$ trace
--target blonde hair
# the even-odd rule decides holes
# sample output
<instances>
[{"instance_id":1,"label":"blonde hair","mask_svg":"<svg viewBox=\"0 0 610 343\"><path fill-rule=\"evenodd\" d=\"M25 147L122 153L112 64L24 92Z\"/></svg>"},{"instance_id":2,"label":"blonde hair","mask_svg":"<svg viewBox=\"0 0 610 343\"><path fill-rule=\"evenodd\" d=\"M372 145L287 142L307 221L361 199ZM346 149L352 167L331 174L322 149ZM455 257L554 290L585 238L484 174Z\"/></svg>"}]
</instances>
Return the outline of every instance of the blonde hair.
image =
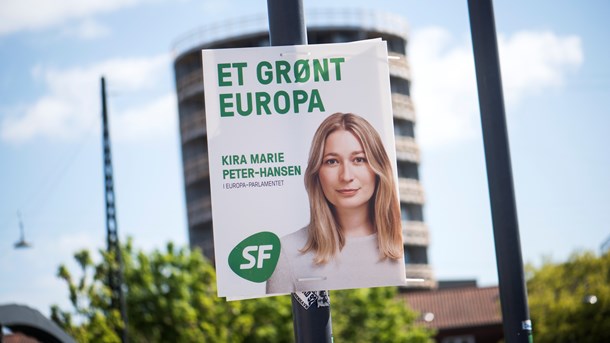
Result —
<instances>
[{"instance_id":1,"label":"blonde hair","mask_svg":"<svg viewBox=\"0 0 610 343\"><path fill-rule=\"evenodd\" d=\"M333 205L325 197L319 179L319 171L323 161L324 147L328 136L338 130L345 130L353 134L360 142L364 150L368 162L371 168L376 175L376 184L374 193L369 203L370 218L377 232L377 238L381 258L401 259L403 255L403 245L401 231L400 208L390 161L379 135L375 129L363 118L351 113L334 113L325 119L320 125L314 135L311 146L304 181L310 204L310 222L308 226L308 240L301 251L305 253L311 251L315 252L314 263L319 264L324 264L334 257L344 246L346 239L334 215Z\"/></svg>"}]
</instances>

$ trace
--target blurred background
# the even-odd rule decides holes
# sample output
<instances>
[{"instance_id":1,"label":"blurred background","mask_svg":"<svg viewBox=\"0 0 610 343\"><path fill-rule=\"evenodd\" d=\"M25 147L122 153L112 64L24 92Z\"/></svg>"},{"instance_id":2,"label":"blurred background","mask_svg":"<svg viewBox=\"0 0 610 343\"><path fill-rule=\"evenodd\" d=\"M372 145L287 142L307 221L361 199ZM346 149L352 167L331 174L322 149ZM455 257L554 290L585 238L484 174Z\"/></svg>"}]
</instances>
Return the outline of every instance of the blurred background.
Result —
<instances>
[{"instance_id":1,"label":"blurred background","mask_svg":"<svg viewBox=\"0 0 610 343\"><path fill-rule=\"evenodd\" d=\"M0 270L0 303L24 303L48 315L50 304L68 305L68 293L64 282L55 276L61 263L73 266L72 254L79 249L106 249L106 237L101 127L100 76L106 76L112 144L118 229L122 242L130 235L137 246L147 249L159 248L169 241L188 246L189 237L175 78L173 66L176 43L203 25L233 22L239 32L240 17L266 16L266 1L229 0L225 1L108 0L76 1L5 0L0 3ZM608 135L610 99L610 49L606 43L610 33L605 17L610 11L610 4L602 0L583 3L547 0L532 2L522 0L494 3L524 262L539 265L545 259L564 261L574 252L585 250L599 253L610 234L610 156ZM475 78L466 1L340 1L302 0L306 11L341 8L372 10L399 16L408 23L407 52L411 73L410 94L417 118L414 132L420 150L419 179L426 193L422 213L429 231L428 263L436 280L476 279L479 285L498 285ZM30 248L15 247L23 239Z\"/></svg>"}]
</instances>

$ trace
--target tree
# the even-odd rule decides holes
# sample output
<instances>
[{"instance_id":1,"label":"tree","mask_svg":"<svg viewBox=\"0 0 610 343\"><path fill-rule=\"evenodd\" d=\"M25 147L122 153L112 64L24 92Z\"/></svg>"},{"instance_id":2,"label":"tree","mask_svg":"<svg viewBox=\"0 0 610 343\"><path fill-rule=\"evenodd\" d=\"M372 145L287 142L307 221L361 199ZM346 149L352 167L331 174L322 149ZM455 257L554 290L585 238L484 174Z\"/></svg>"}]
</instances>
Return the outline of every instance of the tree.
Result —
<instances>
[{"instance_id":1,"label":"tree","mask_svg":"<svg viewBox=\"0 0 610 343\"><path fill-rule=\"evenodd\" d=\"M396 287L386 287L384 288L377 288L337 291L331 293L331 300L333 332L337 342L398 342L421 343L431 342L434 331L414 324L418 314L406 307L405 303L396 299Z\"/></svg>"},{"instance_id":2,"label":"tree","mask_svg":"<svg viewBox=\"0 0 610 343\"><path fill-rule=\"evenodd\" d=\"M293 342L293 336L290 296L282 296L230 302L216 296L215 272L212 266L202 255L199 250L179 249L169 242L164 251L156 250L148 254L134 249L131 240L121 246L124 268L128 318L128 331L130 342ZM337 341L404 342L428 342L431 333L425 329L413 326L414 313L405 308L403 303L393 298L396 290L389 288L379 288L336 292L332 294L334 331ZM65 280L68 286L72 310L63 310L56 306L51 307L52 319L79 342L121 342L116 332L122 325L119 311L111 308L110 291L106 284L107 271L115 260L110 254L100 251L102 257L100 263L94 263L88 251L80 251L74 255L81 270L77 281L64 265L59 267L58 276Z\"/></svg>"},{"instance_id":3,"label":"tree","mask_svg":"<svg viewBox=\"0 0 610 343\"><path fill-rule=\"evenodd\" d=\"M527 267L528 273L528 284L529 304L533 326L534 339L538 343L554 342L552 343L575 342L583 343L610 342L610 252L598 257L589 252L573 254L566 263L555 264L546 260L540 268Z\"/></svg>"},{"instance_id":4,"label":"tree","mask_svg":"<svg viewBox=\"0 0 610 343\"><path fill-rule=\"evenodd\" d=\"M121 247L124 264L124 278L127 290L128 334L131 342L225 342L231 341L258 342L276 342L289 341L292 335L290 300L281 297L265 299L253 302L228 302L216 296L215 271L199 251L191 251L185 248L178 249L171 243L167 244L165 251L156 250L149 254L134 250L131 240ZM94 264L88 251L82 251L75 254L75 258L80 268L80 278L76 281L65 266L60 266L58 274L68 285L72 310L67 312L54 305L51 310L53 320L80 342L121 342L116 332L122 325L119 311L111 308L111 293L106 284L106 277L109 267L116 260L109 254L101 250L102 259L100 263ZM275 310L263 311L270 308Z\"/></svg>"}]
</instances>

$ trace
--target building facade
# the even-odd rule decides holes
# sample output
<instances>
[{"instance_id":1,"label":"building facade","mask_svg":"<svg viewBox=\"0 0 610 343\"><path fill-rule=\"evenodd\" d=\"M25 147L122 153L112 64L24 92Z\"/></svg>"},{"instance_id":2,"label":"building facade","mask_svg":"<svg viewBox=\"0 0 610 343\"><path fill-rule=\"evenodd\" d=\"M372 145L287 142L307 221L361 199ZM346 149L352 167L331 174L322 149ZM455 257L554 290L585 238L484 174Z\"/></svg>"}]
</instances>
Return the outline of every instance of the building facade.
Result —
<instances>
[{"instance_id":1,"label":"building facade","mask_svg":"<svg viewBox=\"0 0 610 343\"><path fill-rule=\"evenodd\" d=\"M306 13L309 44L335 43L375 38L381 38L387 42L390 59L390 77L397 155L398 176L405 255L406 273L408 278L420 278L425 281L410 284L409 288L434 288L435 281L431 267L428 262L429 230L423 218L424 190L419 181L420 152L415 137L416 116L410 94L411 75L406 53L408 28L405 20L389 14L360 10L326 10ZM177 40L174 46L174 66L182 149L182 155L190 245L201 248L204 254L213 261L214 257L210 190L201 49L269 46L267 19L263 16L255 16L203 27L188 33Z\"/></svg>"},{"instance_id":2,"label":"building facade","mask_svg":"<svg viewBox=\"0 0 610 343\"><path fill-rule=\"evenodd\" d=\"M441 282L437 290L413 292L403 294L402 298L409 307L420 313L418 324L436 330L435 341L439 343L495 343L503 341L504 337L502 317L499 295L499 288L495 286L478 288L475 281L470 285L466 284L461 285L457 284L444 288Z\"/></svg>"}]
</instances>

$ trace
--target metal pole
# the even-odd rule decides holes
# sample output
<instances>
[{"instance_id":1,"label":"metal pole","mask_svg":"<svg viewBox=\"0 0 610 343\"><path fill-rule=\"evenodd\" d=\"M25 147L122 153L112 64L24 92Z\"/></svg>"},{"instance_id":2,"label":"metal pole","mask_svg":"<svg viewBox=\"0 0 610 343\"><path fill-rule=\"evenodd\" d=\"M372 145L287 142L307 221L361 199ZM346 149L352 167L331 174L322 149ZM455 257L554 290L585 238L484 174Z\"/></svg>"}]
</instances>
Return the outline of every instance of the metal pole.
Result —
<instances>
[{"instance_id":1,"label":"metal pole","mask_svg":"<svg viewBox=\"0 0 610 343\"><path fill-rule=\"evenodd\" d=\"M332 326L329 297L327 291L318 291L314 292L292 293L292 308L295 339L296 343L319 343L332 342ZM302 0L267 0L270 43L273 46L294 45L307 45L307 37L302 4Z\"/></svg>"},{"instance_id":2,"label":"metal pole","mask_svg":"<svg viewBox=\"0 0 610 343\"><path fill-rule=\"evenodd\" d=\"M303 45L307 44L307 33L304 18L302 0L267 0L270 42L272 46L293 45Z\"/></svg>"},{"instance_id":3,"label":"metal pole","mask_svg":"<svg viewBox=\"0 0 610 343\"><path fill-rule=\"evenodd\" d=\"M292 306L293 322L295 338L295 343L329 343L333 341L332 334L332 325L329 296L327 291L314 291L310 292L292 293Z\"/></svg>"},{"instance_id":4,"label":"metal pole","mask_svg":"<svg viewBox=\"0 0 610 343\"><path fill-rule=\"evenodd\" d=\"M497 43L492 0L468 0L469 11L482 126L494 236L505 341L508 343L533 342L527 298L520 242L509 147Z\"/></svg>"},{"instance_id":5,"label":"metal pole","mask_svg":"<svg viewBox=\"0 0 610 343\"><path fill-rule=\"evenodd\" d=\"M112 293L112 305L114 309L119 309L123 323L123 328L117 332L121 339L122 343L128 343L128 321L125 294L123 287L124 286L123 273L123 265L118 234L118 227L116 219L116 211L111 149L110 144L109 128L107 111L106 94L105 78L101 77L102 117L103 143L104 174L105 188L106 217L107 237L107 251L114 254L116 265L109 268L108 283Z\"/></svg>"}]
</instances>

